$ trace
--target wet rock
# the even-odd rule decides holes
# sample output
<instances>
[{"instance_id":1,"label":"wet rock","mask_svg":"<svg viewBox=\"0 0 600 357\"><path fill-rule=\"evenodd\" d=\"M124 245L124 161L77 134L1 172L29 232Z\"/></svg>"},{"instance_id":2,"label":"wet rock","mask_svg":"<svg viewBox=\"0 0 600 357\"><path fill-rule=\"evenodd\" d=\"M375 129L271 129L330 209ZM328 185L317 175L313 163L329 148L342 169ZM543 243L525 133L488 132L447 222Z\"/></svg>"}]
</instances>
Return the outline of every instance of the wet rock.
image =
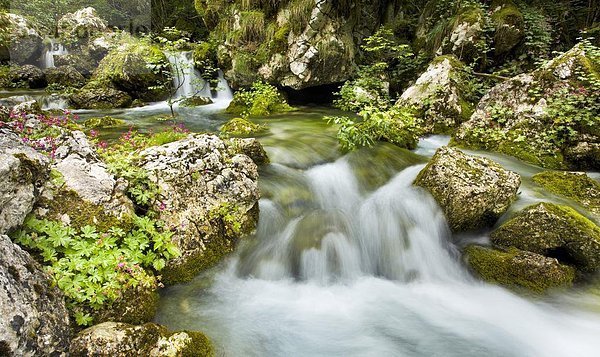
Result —
<instances>
[{"instance_id":1,"label":"wet rock","mask_svg":"<svg viewBox=\"0 0 600 357\"><path fill-rule=\"evenodd\" d=\"M249 157L253 160L256 165L261 165L268 164L270 161L268 156L266 152L260 142L254 138L235 138L227 141L226 144L229 150L234 154L243 154Z\"/></svg>"},{"instance_id":2,"label":"wet rock","mask_svg":"<svg viewBox=\"0 0 600 357\"><path fill-rule=\"evenodd\" d=\"M45 70L45 73L48 84L65 88L71 87L76 88L80 88L84 86L86 82L86 78L73 67L71 66L61 66L54 68L49 68Z\"/></svg>"},{"instance_id":3,"label":"wet rock","mask_svg":"<svg viewBox=\"0 0 600 357\"><path fill-rule=\"evenodd\" d=\"M214 356L214 351L211 342L202 333L191 331L169 332L165 327L151 323L139 326L110 322L106 322L84 330L72 341L70 352L72 356L121 356L125 357L146 356L158 357L163 356Z\"/></svg>"},{"instance_id":4,"label":"wet rock","mask_svg":"<svg viewBox=\"0 0 600 357\"><path fill-rule=\"evenodd\" d=\"M39 196L41 189L48 177L49 169L49 159L23 143L18 136L4 129L0 129L0 234L5 233L20 226L28 213L30 213Z\"/></svg>"},{"instance_id":5,"label":"wet rock","mask_svg":"<svg viewBox=\"0 0 600 357\"><path fill-rule=\"evenodd\" d=\"M41 109L40 105L37 101L33 100L29 101L28 101L20 103L14 106L11 111L14 115L33 114L39 114L41 113Z\"/></svg>"},{"instance_id":6,"label":"wet rock","mask_svg":"<svg viewBox=\"0 0 600 357\"><path fill-rule=\"evenodd\" d=\"M212 99L207 97L198 96L194 96L192 97L188 97L181 101L179 105L186 107L195 107L207 105L213 103Z\"/></svg>"},{"instance_id":7,"label":"wet rock","mask_svg":"<svg viewBox=\"0 0 600 357\"><path fill-rule=\"evenodd\" d=\"M594 272L600 268L600 228L595 224L571 208L544 202L526 208L491 234L491 240L496 244L507 247L514 247L550 257L555 257L562 263L573 265L582 272Z\"/></svg>"},{"instance_id":8,"label":"wet rock","mask_svg":"<svg viewBox=\"0 0 600 357\"><path fill-rule=\"evenodd\" d=\"M415 185L425 188L431 193L441 207L445 214L451 229L455 232L475 230L493 225L496 221L510 206L516 199L517 192L521 182L520 175L506 170L496 163L488 159L464 154L455 148L443 147L437 151L429 163L419 174L415 181Z\"/></svg>"},{"instance_id":9,"label":"wet rock","mask_svg":"<svg viewBox=\"0 0 600 357\"><path fill-rule=\"evenodd\" d=\"M24 87L32 89L38 89L43 88L47 86L47 81L44 72L39 68L35 66L31 65L26 65L18 67L12 67L9 73L10 80L15 86L20 87Z\"/></svg>"},{"instance_id":10,"label":"wet rock","mask_svg":"<svg viewBox=\"0 0 600 357\"><path fill-rule=\"evenodd\" d=\"M233 118L223 125L220 130L221 133L239 136L246 136L255 135L265 131L266 127L262 125L254 123L246 119L240 118Z\"/></svg>"},{"instance_id":11,"label":"wet rock","mask_svg":"<svg viewBox=\"0 0 600 357\"><path fill-rule=\"evenodd\" d=\"M7 236L0 234L0 292L0 313L2 317L0 321L0 354L4 356L63 356L68 352L70 336L69 317L62 292L53 286L51 279L33 259L29 254L11 242Z\"/></svg>"},{"instance_id":12,"label":"wet rock","mask_svg":"<svg viewBox=\"0 0 600 357\"><path fill-rule=\"evenodd\" d=\"M586 173L580 172L546 171L533 176L533 181L551 192L571 199L576 201L591 212L600 216L600 182L591 178Z\"/></svg>"},{"instance_id":13,"label":"wet rock","mask_svg":"<svg viewBox=\"0 0 600 357\"><path fill-rule=\"evenodd\" d=\"M98 87L91 87L86 86L70 96L70 100L76 109L104 109L125 108L130 106L133 100L127 93L113 88L106 87L102 88Z\"/></svg>"},{"instance_id":14,"label":"wet rock","mask_svg":"<svg viewBox=\"0 0 600 357\"><path fill-rule=\"evenodd\" d=\"M11 61L18 64L32 63L41 53L42 43L42 38L35 26L22 16L10 13L0 13L0 21L1 27L6 30L6 35L0 39L0 60L5 61Z\"/></svg>"},{"instance_id":15,"label":"wet rock","mask_svg":"<svg viewBox=\"0 0 600 357\"><path fill-rule=\"evenodd\" d=\"M89 38L96 34L106 32L108 29L106 22L98 16L96 10L90 6L79 10L73 13L68 13L61 18L58 23L58 32L60 37L64 39L76 40L79 39Z\"/></svg>"},{"instance_id":16,"label":"wet rock","mask_svg":"<svg viewBox=\"0 0 600 357\"><path fill-rule=\"evenodd\" d=\"M157 202L155 210L160 213L159 218L165 222L167 226L174 230L174 242L182 253L180 257L170 260L165 268L161 273L166 284L191 280L197 273L219 262L223 256L232 251L237 241L246 234L254 230L257 222L259 193L257 183L258 174L256 164L246 155L229 153L225 143L215 136L205 135L191 135L185 139L161 146L149 148L141 153L141 166L149 173L150 179L157 183L164 197L162 202Z\"/></svg>"},{"instance_id":17,"label":"wet rock","mask_svg":"<svg viewBox=\"0 0 600 357\"><path fill-rule=\"evenodd\" d=\"M538 293L543 293L552 289L570 287L575 277L575 271L572 267L559 263L556 259L545 257L541 255L512 248L505 250L500 250L477 246L470 246L465 249L465 260L472 270L480 277L487 282L504 286L513 289L525 289Z\"/></svg>"},{"instance_id":18,"label":"wet rock","mask_svg":"<svg viewBox=\"0 0 600 357\"><path fill-rule=\"evenodd\" d=\"M472 105L466 100L465 85L468 80L465 70L465 65L453 56L443 56L435 59L429 66L425 73L420 76L414 85L408 88L402 95L396 104L398 106L412 106L418 108L424 121L424 132L429 133L446 133L455 128L468 119L472 113Z\"/></svg>"}]
</instances>

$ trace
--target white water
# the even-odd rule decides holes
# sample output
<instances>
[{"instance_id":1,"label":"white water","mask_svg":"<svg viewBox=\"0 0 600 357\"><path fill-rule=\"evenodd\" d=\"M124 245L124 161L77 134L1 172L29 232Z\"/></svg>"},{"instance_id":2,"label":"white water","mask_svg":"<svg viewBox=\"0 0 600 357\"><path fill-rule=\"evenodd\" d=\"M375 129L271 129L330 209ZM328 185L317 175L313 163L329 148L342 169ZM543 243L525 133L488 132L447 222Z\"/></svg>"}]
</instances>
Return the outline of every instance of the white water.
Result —
<instances>
[{"instance_id":1,"label":"white water","mask_svg":"<svg viewBox=\"0 0 600 357\"><path fill-rule=\"evenodd\" d=\"M54 56L66 55L69 53L66 47L61 44L54 39L49 39L50 45L45 51L43 55L42 62L42 68L45 69L50 68L54 68L55 66L54 60Z\"/></svg>"},{"instance_id":2,"label":"white water","mask_svg":"<svg viewBox=\"0 0 600 357\"><path fill-rule=\"evenodd\" d=\"M63 110L68 108L69 102L67 98L56 94L53 94L49 96L44 96L40 98L41 106L43 110Z\"/></svg>"},{"instance_id":3,"label":"white water","mask_svg":"<svg viewBox=\"0 0 600 357\"><path fill-rule=\"evenodd\" d=\"M600 315L566 306L525 299L500 288L484 284L473 279L460 262L441 211L428 195L411 185L421 166L407 168L373 193L364 193L347 161L343 158L333 163L314 167L303 173L293 172L294 180L305 184L311 195L303 212L290 214L282 208L284 196L261 201L261 215L256 238L240 250L225 270L217 275L208 289L202 281L170 289L163 299L158 321L174 328L203 330L214 340L221 354L229 356L599 356L600 347ZM285 177L274 177L274 184L285 185Z\"/></svg>"},{"instance_id":4,"label":"white water","mask_svg":"<svg viewBox=\"0 0 600 357\"><path fill-rule=\"evenodd\" d=\"M214 111L226 108L233 98L233 93L221 71L219 71L218 84L216 90L211 90L209 83L203 79L200 72L195 68L192 53L187 50L182 52L167 52L166 55L171 65L171 70L173 74L173 86L176 88L175 99L198 96L209 98L214 103L201 107L209 111ZM153 108L169 106L165 103L155 103Z\"/></svg>"}]
</instances>

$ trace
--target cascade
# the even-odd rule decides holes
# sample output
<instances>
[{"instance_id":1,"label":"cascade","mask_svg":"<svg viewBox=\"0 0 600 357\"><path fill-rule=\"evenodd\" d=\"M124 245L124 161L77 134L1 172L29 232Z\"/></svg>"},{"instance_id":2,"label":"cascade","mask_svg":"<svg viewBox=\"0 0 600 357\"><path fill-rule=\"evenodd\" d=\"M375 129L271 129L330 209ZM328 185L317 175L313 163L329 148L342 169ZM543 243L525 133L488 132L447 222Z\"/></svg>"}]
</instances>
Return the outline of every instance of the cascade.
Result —
<instances>
[{"instance_id":1,"label":"cascade","mask_svg":"<svg viewBox=\"0 0 600 357\"><path fill-rule=\"evenodd\" d=\"M46 49L43 55L42 64L42 68L44 69L51 68L55 68L54 57L55 56L67 55L69 53L67 48L54 39L49 39L49 45Z\"/></svg>"}]
</instances>

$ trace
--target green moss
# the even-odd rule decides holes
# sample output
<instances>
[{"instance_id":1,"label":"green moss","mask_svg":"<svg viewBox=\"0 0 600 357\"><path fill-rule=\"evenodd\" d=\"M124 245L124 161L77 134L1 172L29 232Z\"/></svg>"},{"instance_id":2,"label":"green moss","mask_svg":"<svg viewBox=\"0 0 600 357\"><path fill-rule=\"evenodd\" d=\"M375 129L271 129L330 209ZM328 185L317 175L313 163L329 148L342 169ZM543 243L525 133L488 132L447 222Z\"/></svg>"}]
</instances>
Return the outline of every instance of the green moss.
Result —
<instances>
[{"instance_id":1,"label":"green moss","mask_svg":"<svg viewBox=\"0 0 600 357\"><path fill-rule=\"evenodd\" d=\"M153 288L148 288L138 285L138 287L130 287L123 291L123 295L109 305L103 307L97 311L91 311L95 324L111 321L137 325L149 322L153 320L158 308L159 298L158 292Z\"/></svg>"},{"instance_id":2,"label":"green moss","mask_svg":"<svg viewBox=\"0 0 600 357\"><path fill-rule=\"evenodd\" d=\"M182 332L185 332L192 340L192 342L186 346L181 355L183 357L211 357L215 356L215 353L213 345L209 338L202 333L197 331L190 331L186 330Z\"/></svg>"},{"instance_id":3,"label":"green moss","mask_svg":"<svg viewBox=\"0 0 600 357\"><path fill-rule=\"evenodd\" d=\"M554 169L559 169L565 167L563 156L559 151L555 154L536 148L527 141L516 142L511 140L507 140L499 144L496 150L501 153L507 154L522 160L542 167Z\"/></svg>"},{"instance_id":4,"label":"green moss","mask_svg":"<svg viewBox=\"0 0 600 357\"><path fill-rule=\"evenodd\" d=\"M575 272L573 268L565 265L553 264L548 261L540 265L540 259L545 260L540 256L513 248L503 251L473 245L465 248L466 259L473 271L483 279L488 282L505 286L509 288L518 290L523 288L536 293L543 293L551 289L571 286L575 276Z\"/></svg>"},{"instance_id":5,"label":"green moss","mask_svg":"<svg viewBox=\"0 0 600 357\"><path fill-rule=\"evenodd\" d=\"M188 97L181 101L180 105L184 107L195 107L207 105L213 103L211 99L206 97L198 96L194 96L192 97Z\"/></svg>"},{"instance_id":6,"label":"green moss","mask_svg":"<svg viewBox=\"0 0 600 357\"><path fill-rule=\"evenodd\" d=\"M503 0L501 1L494 1L491 7L493 11L496 7L501 7L499 10L494 12L491 17L494 23L498 26L504 25L519 26L524 26L524 20L523 15L516 5L510 0Z\"/></svg>"},{"instance_id":7,"label":"green moss","mask_svg":"<svg viewBox=\"0 0 600 357\"><path fill-rule=\"evenodd\" d=\"M256 124L246 119L240 118L233 118L221 127L220 132L224 134L228 134L236 136L246 136L255 135L265 131L266 127L263 125Z\"/></svg>"},{"instance_id":8,"label":"green moss","mask_svg":"<svg viewBox=\"0 0 600 357\"><path fill-rule=\"evenodd\" d=\"M560 172L556 171L546 171L533 176L533 181L553 193L564 196L578 202L595 214L600 214L600 184L595 180L591 178L584 173Z\"/></svg>"},{"instance_id":9,"label":"green moss","mask_svg":"<svg viewBox=\"0 0 600 357\"><path fill-rule=\"evenodd\" d=\"M95 129L112 128L121 126L125 125L125 121L123 120L108 116L100 117L91 118L83 122L83 126L88 129Z\"/></svg>"}]
</instances>

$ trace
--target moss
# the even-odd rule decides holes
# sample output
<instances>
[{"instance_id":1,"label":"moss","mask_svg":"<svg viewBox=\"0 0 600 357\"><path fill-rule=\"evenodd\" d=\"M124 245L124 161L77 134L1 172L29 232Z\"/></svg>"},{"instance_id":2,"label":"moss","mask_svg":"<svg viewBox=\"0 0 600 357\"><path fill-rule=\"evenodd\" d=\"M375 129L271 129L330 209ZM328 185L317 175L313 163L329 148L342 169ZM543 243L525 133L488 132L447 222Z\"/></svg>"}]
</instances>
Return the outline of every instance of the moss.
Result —
<instances>
[{"instance_id":1,"label":"moss","mask_svg":"<svg viewBox=\"0 0 600 357\"><path fill-rule=\"evenodd\" d=\"M195 96L191 97L188 97L181 101L180 105L184 107L195 107L202 106L210 104L214 103L213 102L210 98L199 96Z\"/></svg>"},{"instance_id":2,"label":"moss","mask_svg":"<svg viewBox=\"0 0 600 357\"><path fill-rule=\"evenodd\" d=\"M125 125L125 121L123 120L108 116L100 117L91 118L83 122L83 126L88 129L95 129L112 128L121 126Z\"/></svg>"},{"instance_id":3,"label":"moss","mask_svg":"<svg viewBox=\"0 0 600 357\"><path fill-rule=\"evenodd\" d=\"M516 142L510 140L506 140L499 145L496 150L501 153L507 154L527 162L543 167L553 169L559 169L565 167L563 155L558 152L555 154L536 148L527 141Z\"/></svg>"},{"instance_id":4,"label":"moss","mask_svg":"<svg viewBox=\"0 0 600 357\"><path fill-rule=\"evenodd\" d=\"M525 289L537 293L543 293L551 289L571 286L576 274L572 267L561 265L550 259L545 258L538 255L513 248L503 251L472 245L465 249L466 260L473 271L483 279L488 282L502 285L515 290Z\"/></svg>"},{"instance_id":5,"label":"moss","mask_svg":"<svg viewBox=\"0 0 600 357\"><path fill-rule=\"evenodd\" d=\"M105 322L117 322L126 323L134 325L138 325L152 321L157 312L159 300L159 293L153 288L148 288L138 285L138 287L131 287L123 291L123 296L108 306L103 306L101 310L92 312L95 324Z\"/></svg>"},{"instance_id":6,"label":"moss","mask_svg":"<svg viewBox=\"0 0 600 357\"><path fill-rule=\"evenodd\" d=\"M246 136L255 135L265 131L266 127L263 125L253 123L247 119L239 118L233 118L221 127L220 132L224 134L228 134L236 136Z\"/></svg>"},{"instance_id":7,"label":"moss","mask_svg":"<svg viewBox=\"0 0 600 357\"><path fill-rule=\"evenodd\" d=\"M181 351L181 357L211 357L215 356L215 353L213 345L209 338L202 333L197 331L190 331L186 330L182 332L184 332L190 337L192 341Z\"/></svg>"},{"instance_id":8,"label":"moss","mask_svg":"<svg viewBox=\"0 0 600 357\"><path fill-rule=\"evenodd\" d=\"M473 25L482 21L484 17L484 13L482 8L478 6L471 6L463 10L457 17L455 21L456 24L464 23L468 23L469 25Z\"/></svg>"},{"instance_id":9,"label":"moss","mask_svg":"<svg viewBox=\"0 0 600 357\"><path fill-rule=\"evenodd\" d=\"M533 181L544 188L553 193L564 196L578 202L595 214L600 214L600 184L595 180L583 173L548 171L533 176Z\"/></svg>"}]
</instances>

